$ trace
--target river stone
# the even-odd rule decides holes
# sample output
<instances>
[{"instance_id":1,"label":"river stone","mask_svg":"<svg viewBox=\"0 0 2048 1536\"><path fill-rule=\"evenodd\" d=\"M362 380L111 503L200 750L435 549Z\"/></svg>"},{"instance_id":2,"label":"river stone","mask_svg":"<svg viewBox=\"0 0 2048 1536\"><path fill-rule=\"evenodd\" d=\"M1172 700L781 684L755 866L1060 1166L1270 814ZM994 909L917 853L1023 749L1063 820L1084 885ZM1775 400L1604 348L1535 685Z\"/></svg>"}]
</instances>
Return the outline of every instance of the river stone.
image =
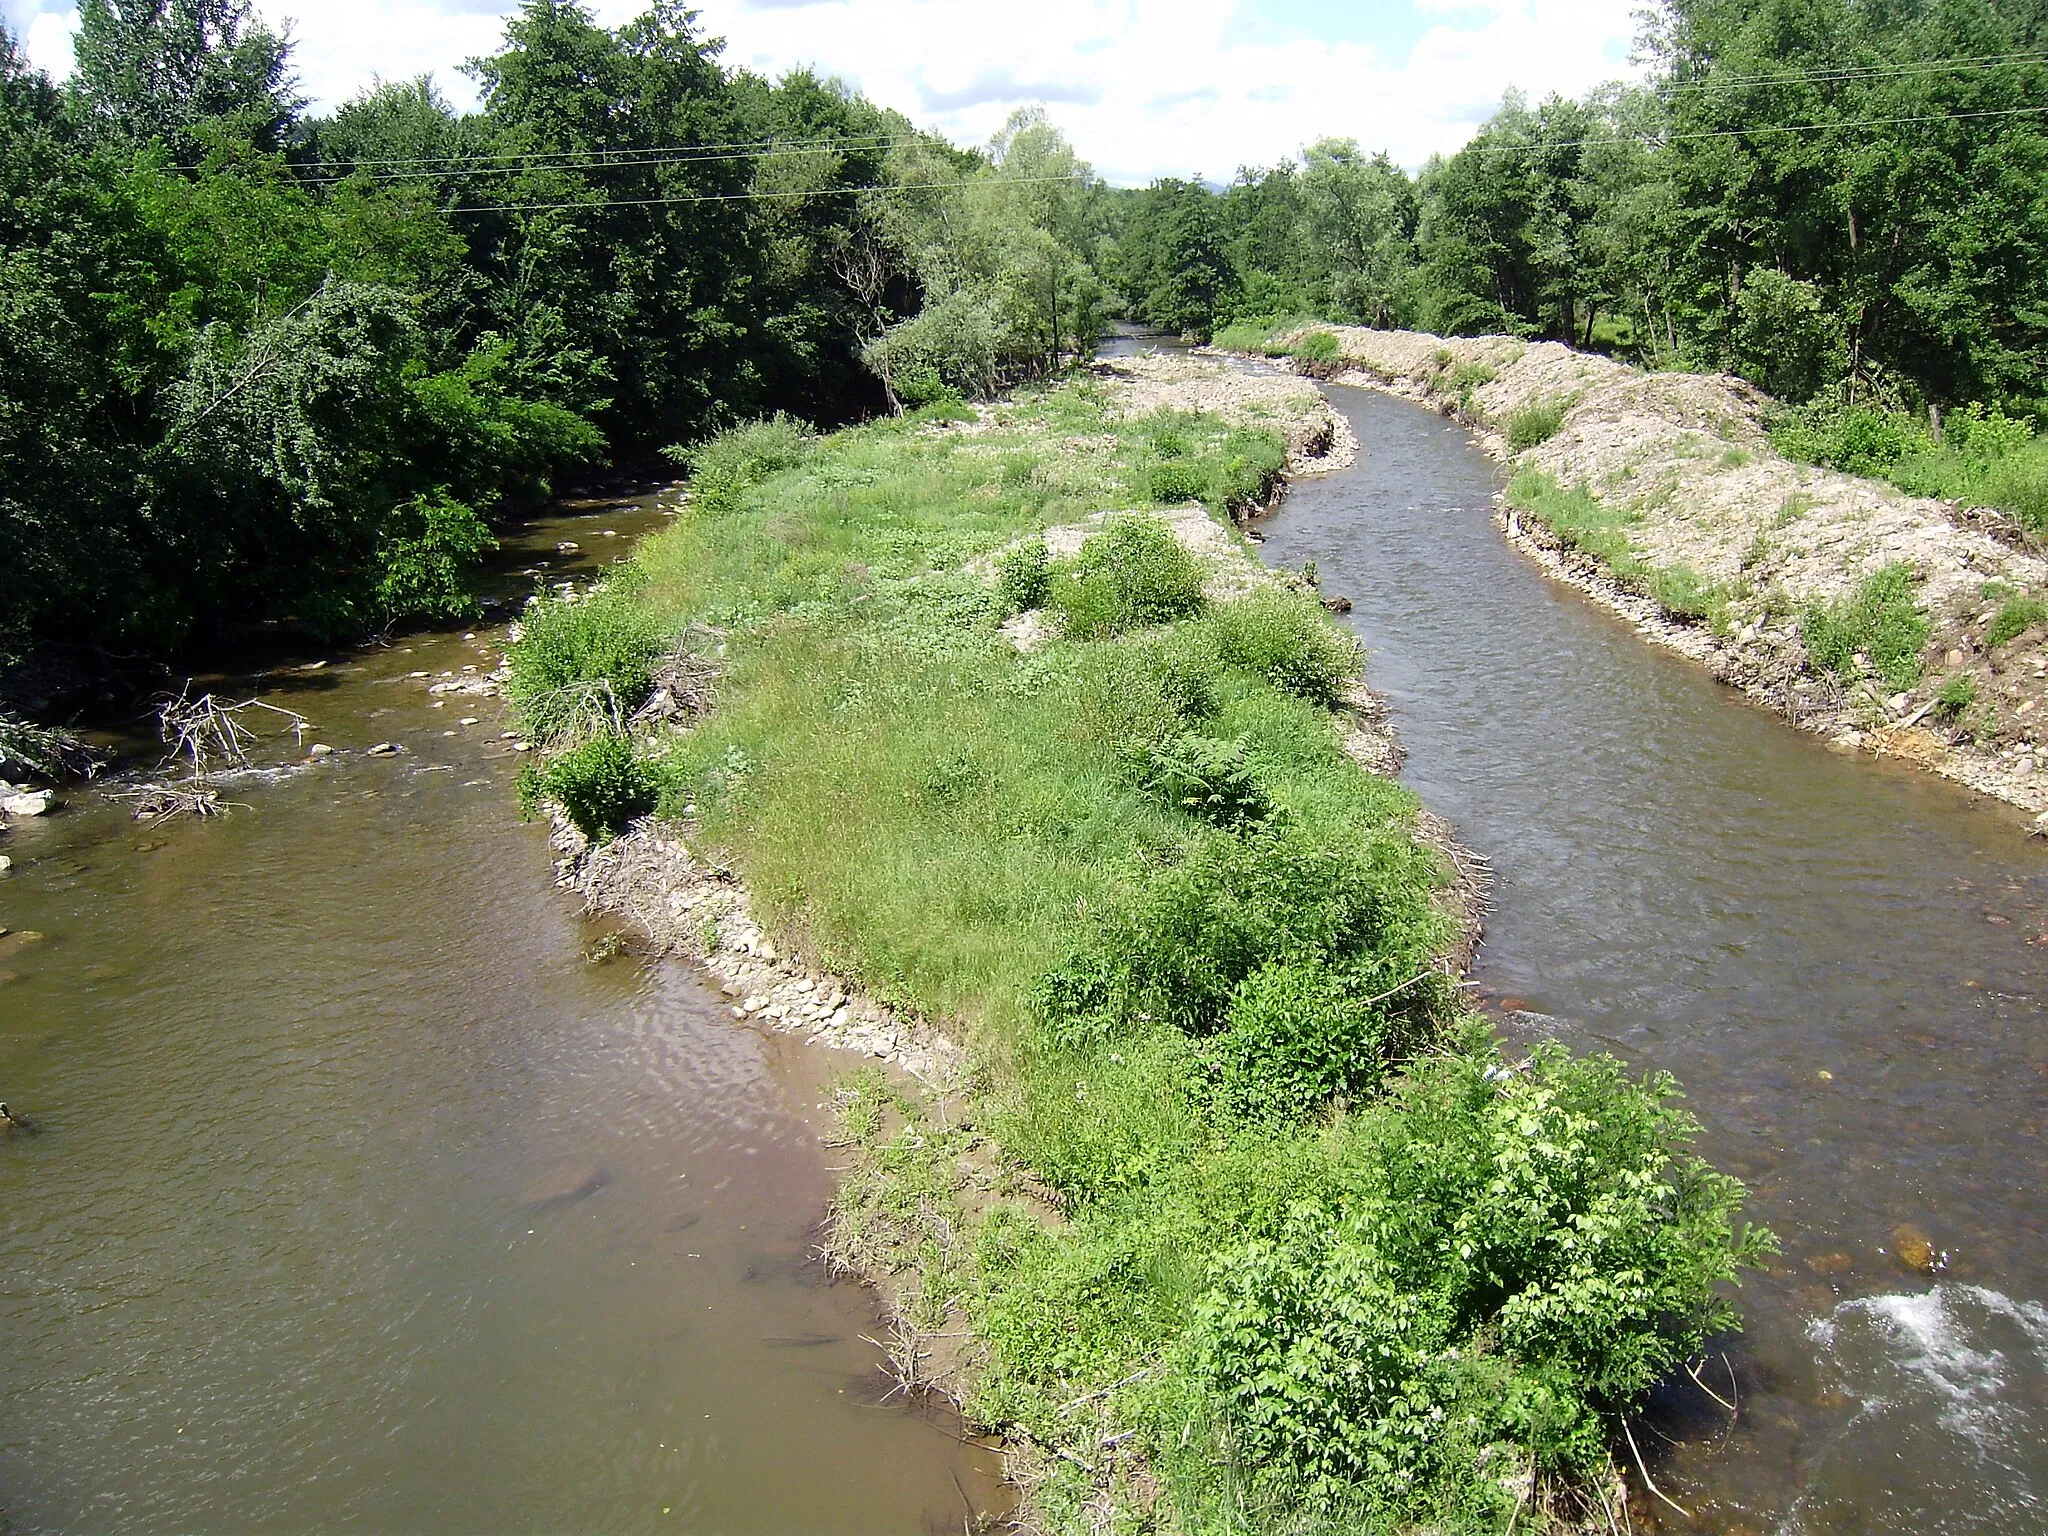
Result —
<instances>
[{"instance_id":1,"label":"river stone","mask_svg":"<svg viewBox=\"0 0 2048 1536\"><path fill-rule=\"evenodd\" d=\"M1921 1274L1933 1274L1939 1266L1939 1255L1931 1239L1923 1230L1909 1223L1903 1223L1892 1228L1891 1237L1894 1254L1907 1268Z\"/></svg>"},{"instance_id":2,"label":"river stone","mask_svg":"<svg viewBox=\"0 0 2048 1536\"><path fill-rule=\"evenodd\" d=\"M47 813L54 805L54 796L49 790L39 790L8 795L0 799L0 814L26 818L38 817Z\"/></svg>"},{"instance_id":3,"label":"river stone","mask_svg":"<svg viewBox=\"0 0 2048 1536\"><path fill-rule=\"evenodd\" d=\"M4 855L0 855L0 875L3 875L11 871L12 865L12 861L10 857Z\"/></svg>"},{"instance_id":4,"label":"river stone","mask_svg":"<svg viewBox=\"0 0 2048 1536\"><path fill-rule=\"evenodd\" d=\"M593 1194L608 1182L608 1175L600 1165L591 1161L575 1161L560 1166L528 1185L520 1196L521 1206L530 1209L556 1204L572 1203Z\"/></svg>"},{"instance_id":5,"label":"river stone","mask_svg":"<svg viewBox=\"0 0 2048 1536\"><path fill-rule=\"evenodd\" d=\"M324 743L315 743L309 748L308 755L310 759L319 760L331 756L335 750L331 745Z\"/></svg>"}]
</instances>

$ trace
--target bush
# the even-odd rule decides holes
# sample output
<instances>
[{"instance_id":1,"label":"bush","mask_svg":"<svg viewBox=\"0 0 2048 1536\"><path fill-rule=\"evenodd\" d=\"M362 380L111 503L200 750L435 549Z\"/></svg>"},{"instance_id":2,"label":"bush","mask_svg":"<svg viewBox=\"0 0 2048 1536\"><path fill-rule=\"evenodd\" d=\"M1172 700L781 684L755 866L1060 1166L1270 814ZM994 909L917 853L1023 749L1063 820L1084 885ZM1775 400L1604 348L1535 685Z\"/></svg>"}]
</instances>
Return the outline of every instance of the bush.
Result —
<instances>
[{"instance_id":1,"label":"bush","mask_svg":"<svg viewBox=\"0 0 2048 1536\"><path fill-rule=\"evenodd\" d=\"M809 425L780 411L770 417L743 423L694 448L669 451L691 469L693 497L700 506L715 509L727 507L745 490L804 462L816 448L816 434Z\"/></svg>"},{"instance_id":2,"label":"bush","mask_svg":"<svg viewBox=\"0 0 2048 1536\"><path fill-rule=\"evenodd\" d=\"M1982 500L2012 515L2025 527L2037 535L2048 532L2048 444L2035 443L2025 450L1989 465L1983 477Z\"/></svg>"},{"instance_id":3,"label":"bush","mask_svg":"<svg viewBox=\"0 0 2048 1536\"><path fill-rule=\"evenodd\" d=\"M1296 340L1289 349L1292 355L1298 359L1313 364L1326 364L1336 361L1340 352L1340 344L1336 334L1327 330L1314 330Z\"/></svg>"},{"instance_id":4,"label":"bush","mask_svg":"<svg viewBox=\"0 0 2048 1536\"><path fill-rule=\"evenodd\" d=\"M1198 842L1178 865L1149 870L1117 908L1097 915L1091 932L1033 989L1037 1013L1061 1037L1093 1038L1149 1018L1201 1036L1220 1028L1236 988L1252 972L1269 963L1353 964L1372 956L1379 975L1399 968L1398 982L1424 969L1441 921L1405 897L1430 883L1423 852L1403 838L1369 837L1330 847L1280 817L1238 834L1214 833ZM1417 988L1403 999L1425 1002L1428 994Z\"/></svg>"},{"instance_id":5,"label":"bush","mask_svg":"<svg viewBox=\"0 0 2048 1536\"><path fill-rule=\"evenodd\" d=\"M1200 465L1180 459L1171 459L1153 466L1148 475L1148 494L1154 503L1167 505L1182 504L1204 500L1209 488L1209 480Z\"/></svg>"},{"instance_id":6,"label":"bush","mask_svg":"<svg viewBox=\"0 0 2048 1536\"><path fill-rule=\"evenodd\" d=\"M2018 596L2005 599L1996 613L1986 633L1984 643L1989 650L2008 643L2030 628L2048 624L2048 604L2037 598Z\"/></svg>"},{"instance_id":7,"label":"bush","mask_svg":"<svg viewBox=\"0 0 2048 1536\"><path fill-rule=\"evenodd\" d=\"M623 735L608 733L595 736L562 753L538 773L529 770L521 785L522 804L529 812L533 803L544 796L560 803L576 828L595 843L611 839L633 818L653 810L658 800L658 787L634 754L630 743Z\"/></svg>"},{"instance_id":8,"label":"bush","mask_svg":"<svg viewBox=\"0 0 2048 1536\"><path fill-rule=\"evenodd\" d=\"M419 494L394 510L379 535L377 605L387 619L427 618L457 619L478 611L469 581L486 556L497 549L498 543L472 508L441 489Z\"/></svg>"},{"instance_id":9,"label":"bush","mask_svg":"<svg viewBox=\"0 0 2048 1536\"><path fill-rule=\"evenodd\" d=\"M1687 564L1653 570L1647 578L1648 593L1668 614L1685 619L1695 619L1707 616L1722 601L1723 595L1719 585L1702 576Z\"/></svg>"},{"instance_id":10,"label":"bush","mask_svg":"<svg viewBox=\"0 0 2048 1536\"><path fill-rule=\"evenodd\" d=\"M1909 688L1920 677L1919 655L1929 636L1928 619L1914 598L1915 575L1909 565L1895 562L1872 573L1847 597L1833 603L1815 603L1807 609L1802 621L1802 633L1809 656L1816 667L1850 679L1858 674L1858 653L1867 659L1878 676L1895 689Z\"/></svg>"},{"instance_id":11,"label":"bush","mask_svg":"<svg viewBox=\"0 0 2048 1536\"><path fill-rule=\"evenodd\" d=\"M1911 455L1928 453L1934 446L1923 425L1903 412L1867 406L1850 409L1818 405L1782 414L1769 430L1774 447L1788 458L1830 466L1851 474L1882 478Z\"/></svg>"},{"instance_id":12,"label":"bush","mask_svg":"<svg viewBox=\"0 0 2048 1536\"><path fill-rule=\"evenodd\" d=\"M1007 614L1020 614L1038 608L1045 602L1050 586L1050 569L1047 545L1038 537L1005 553L998 563L998 592Z\"/></svg>"},{"instance_id":13,"label":"bush","mask_svg":"<svg viewBox=\"0 0 2048 1536\"><path fill-rule=\"evenodd\" d=\"M1203 603L1201 574L1195 561L1162 520L1139 515L1113 517L1101 532L1088 538L1072 567L1060 573L1052 585L1051 603L1064 617L1069 635L1085 639L1102 638L1148 624L1167 622L1198 612Z\"/></svg>"},{"instance_id":14,"label":"bush","mask_svg":"<svg viewBox=\"0 0 2048 1536\"><path fill-rule=\"evenodd\" d=\"M1232 1119L1278 1125L1291 1122L1340 1096L1350 1097L1376 1090L1384 1077L1389 1045L1404 1033L1384 1009L1360 1005L1366 994L1343 972L1326 966L1280 963L1260 967L1241 982L1232 995L1225 1028L1205 1044L1204 1056L1214 1076L1213 1103Z\"/></svg>"},{"instance_id":15,"label":"bush","mask_svg":"<svg viewBox=\"0 0 2048 1536\"><path fill-rule=\"evenodd\" d=\"M1229 828L1263 820L1271 813L1272 805L1246 757L1245 743L1188 733L1146 749L1140 776L1142 787L1168 804L1215 826Z\"/></svg>"},{"instance_id":16,"label":"bush","mask_svg":"<svg viewBox=\"0 0 2048 1536\"><path fill-rule=\"evenodd\" d=\"M1514 413L1509 420L1508 435L1511 448L1518 452L1537 446L1549 440L1561 429L1566 408L1561 402L1549 401L1531 404Z\"/></svg>"},{"instance_id":17,"label":"bush","mask_svg":"<svg viewBox=\"0 0 2048 1536\"><path fill-rule=\"evenodd\" d=\"M1666 1076L1631 1083L1612 1057L1573 1058L1552 1044L1511 1068L1491 1044L1475 1038L1468 1053L1420 1061L1362 1133L1349 1209L1296 1208L1273 1237L1251 1240L1219 1256L1195 1312L1190 1372L1212 1396L1244 1463L1318 1509L1383 1499L1389 1514L1440 1514L1473 1486L1509 1502L1496 1477L1481 1477L1477 1452L1500 1436L1520 1440L1542 1469L1594 1473L1607 1463L1606 1413L1625 1410L1735 1318L1718 1288L1776 1248L1770 1234L1734 1225L1742 1190L1690 1152L1697 1130Z\"/></svg>"},{"instance_id":18,"label":"bush","mask_svg":"<svg viewBox=\"0 0 2048 1536\"><path fill-rule=\"evenodd\" d=\"M544 743L582 734L636 710L651 693L654 666L664 647L663 637L649 615L624 593L601 587L580 600L561 598L544 599L531 605L522 620L522 636L509 653L511 675L505 691L529 733Z\"/></svg>"},{"instance_id":19,"label":"bush","mask_svg":"<svg viewBox=\"0 0 2048 1536\"><path fill-rule=\"evenodd\" d=\"M1304 594L1269 588L1215 609L1204 622L1221 660L1295 695L1326 706L1336 703L1358 670L1361 661L1356 641L1333 625L1319 604Z\"/></svg>"},{"instance_id":20,"label":"bush","mask_svg":"<svg viewBox=\"0 0 2048 1536\"><path fill-rule=\"evenodd\" d=\"M1826 309L1819 288L1767 267L1753 271L1738 297L1731 356L1736 371L1772 395L1788 401L1804 401L1841 378L1848 368L1843 323Z\"/></svg>"}]
</instances>

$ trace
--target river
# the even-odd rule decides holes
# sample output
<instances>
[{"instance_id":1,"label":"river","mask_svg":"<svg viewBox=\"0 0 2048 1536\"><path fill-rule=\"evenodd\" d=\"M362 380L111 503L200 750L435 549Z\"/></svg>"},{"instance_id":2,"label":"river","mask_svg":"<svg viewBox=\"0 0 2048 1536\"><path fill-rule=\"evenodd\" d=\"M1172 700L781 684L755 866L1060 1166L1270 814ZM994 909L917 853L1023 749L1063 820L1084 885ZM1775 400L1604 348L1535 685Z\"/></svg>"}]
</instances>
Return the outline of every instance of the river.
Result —
<instances>
[{"instance_id":1,"label":"river","mask_svg":"<svg viewBox=\"0 0 2048 1536\"><path fill-rule=\"evenodd\" d=\"M39 1122L40 1135L0 1137L0 1532L611 1532L772 1533L960 1531L968 1515L999 1507L995 1458L940 1417L884 1402L875 1301L857 1285L827 1285L807 1254L832 1184L815 1129L832 1059L746 1028L685 968L603 955L603 937L551 883L546 831L515 818L516 754L494 698L429 697L429 684L492 670L503 635L485 628L284 665L246 684L307 715L336 756L236 782L230 816L144 828L95 790L3 839L16 868L1 880L0 1095ZM526 529L497 574L501 595L597 568L661 519L648 500L578 507ZM289 733L263 741L259 761L299 764Z\"/></svg>"},{"instance_id":2,"label":"river","mask_svg":"<svg viewBox=\"0 0 2048 1536\"><path fill-rule=\"evenodd\" d=\"M1407 756L1403 779L1497 870L1496 906L1473 975L1511 1037L1551 1037L1677 1075L1703 1128L1703 1154L1751 1184L1753 1217L1780 1233L1785 1255L1740 1291L1748 1329L1705 1379L1741 1407L1737 1422L1692 1387L1664 1392L1643 1433L1658 1485L1697 1519L1658 1506L1672 1529L1816 1536L1875 1531L2039 1533L2048 1515L2048 1157L2042 1136L2048 1065L2048 845L2024 838L2021 815L1911 769L1842 756L1759 709L1539 570L1509 547L1490 520L1500 472L1463 429L1420 407L1358 388L1330 389L1364 448L1351 470L1296 486L1266 527L1269 564L1317 564L1324 590L1345 595ZM1948 1258L1932 1278L1905 1267L1893 1232L1918 1226Z\"/></svg>"}]
</instances>

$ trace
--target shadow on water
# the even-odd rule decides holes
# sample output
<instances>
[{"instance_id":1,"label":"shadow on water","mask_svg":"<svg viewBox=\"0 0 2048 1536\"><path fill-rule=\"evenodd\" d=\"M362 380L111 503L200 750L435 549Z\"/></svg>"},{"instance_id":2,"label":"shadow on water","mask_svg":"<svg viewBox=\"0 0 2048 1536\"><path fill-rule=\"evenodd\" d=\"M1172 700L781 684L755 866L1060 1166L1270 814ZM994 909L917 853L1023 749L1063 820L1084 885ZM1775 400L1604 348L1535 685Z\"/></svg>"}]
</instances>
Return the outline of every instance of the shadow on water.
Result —
<instances>
[{"instance_id":1,"label":"shadow on water","mask_svg":"<svg viewBox=\"0 0 2048 1536\"><path fill-rule=\"evenodd\" d=\"M264 684L311 716L335 757L301 768L288 734L263 746L287 771L236 785L231 817L145 829L89 790L60 815L7 834L15 871L1 883L0 1093L43 1131L0 1143L0 1530L26 1533L206 1530L876 1532L961 1529L964 1507L1001 1510L994 1457L935 1414L861 1403L848 1383L877 1375L873 1299L802 1262L831 1177L797 1108L822 1098L813 1057L735 1026L720 999L679 968L589 959L600 935L549 885L545 830L517 822L511 785L520 762L494 698L428 695L429 683L490 672L501 634L485 628L297 661ZM510 547L498 589L509 606L534 585L606 565L660 514L640 503L575 510L531 527Z\"/></svg>"},{"instance_id":2,"label":"shadow on water","mask_svg":"<svg viewBox=\"0 0 2048 1536\"><path fill-rule=\"evenodd\" d=\"M2022 839L2020 815L1911 770L1836 756L1541 574L1505 545L1489 518L1497 471L1459 428L1407 402L1342 387L1331 391L1365 448L1353 470L1297 486L1266 529L1270 564L1317 563L1325 590L1344 594L1409 756L1403 778L1495 864L1498 906L1474 972L1512 1036L1552 1036L1678 1076L1705 1127L1704 1154L1751 1184L1754 1216L1779 1232L1786 1254L1741 1293L1749 1328L1727 1367L1741 1395L1738 1424L1692 1389L1668 1394L1654 1425L1672 1437L1658 1480L1715 1531L2039 1531L2048 1520L2048 1163L2042 1137L2048 1074L2048 848ZM1907 1267L1924 1241L1942 1267L1931 1276Z\"/></svg>"}]
</instances>

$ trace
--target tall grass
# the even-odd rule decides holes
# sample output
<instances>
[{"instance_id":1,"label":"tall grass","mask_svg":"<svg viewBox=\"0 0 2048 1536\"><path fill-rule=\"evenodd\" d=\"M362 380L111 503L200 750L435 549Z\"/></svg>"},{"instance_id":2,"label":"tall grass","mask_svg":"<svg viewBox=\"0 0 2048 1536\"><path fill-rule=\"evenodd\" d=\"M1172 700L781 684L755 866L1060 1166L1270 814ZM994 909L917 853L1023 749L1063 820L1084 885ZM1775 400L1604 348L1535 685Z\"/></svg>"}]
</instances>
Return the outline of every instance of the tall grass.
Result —
<instances>
[{"instance_id":1,"label":"tall grass","mask_svg":"<svg viewBox=\"0 0 2048 1536\"><path fill-rule=\"evenodd\" d=\"M1909 493L2005 510L2036 536L2048 534L2048 438L2036 436L2031 422L1974 406L1950 414L1941 442L1936 443L1927 424L1903 412L1865 406L1847 410L1817 405L1786 413L1771 430L1774 444L1790 458L1830 465L1853 474L1885 479Z\"/></svg>"},{"instance_id":2,"label":"tall grass","mask_svg":"<svg viewBox=\"0 0 2048 1536\"><path fill-rule=\"evenodd\" d=\"M1809 605L1802 619L1802 637L1814 666L1852 680L1867 669L1895 689L1909 688L1921 677L1921 654L1930 633L1929 619L1915 596L1916 578L1909 564L1892 563L1870 573L1850 594L1832 603L1819 602Z\"/></svg>"}]
</instances>

